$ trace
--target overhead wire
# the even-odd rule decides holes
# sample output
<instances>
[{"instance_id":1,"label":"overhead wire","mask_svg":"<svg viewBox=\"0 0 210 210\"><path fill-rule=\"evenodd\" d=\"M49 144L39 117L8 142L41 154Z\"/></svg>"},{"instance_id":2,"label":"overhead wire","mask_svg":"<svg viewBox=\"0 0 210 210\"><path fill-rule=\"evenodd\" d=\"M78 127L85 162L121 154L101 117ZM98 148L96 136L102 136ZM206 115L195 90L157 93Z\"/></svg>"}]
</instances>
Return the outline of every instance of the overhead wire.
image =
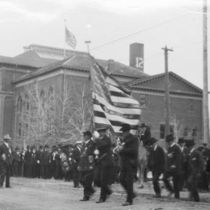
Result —
<instances>
[{"instance_id":1,"label":"overhead wire","mask_svg":"<svg viewBox=\"0 0 210 210\"><path fill-rule=\"evenodd\" d=\"M177 20L190 15L193 13L187 13L189 14L185 14L172 19L161 23L150 27L142 30L123 37L112 41L98 46L94 48L90 49L90 51L93 51L108 45L118 42L131 37L144 32L151 30L155 28L157 28L161 26Z\"/></svg>"}]
</instances>

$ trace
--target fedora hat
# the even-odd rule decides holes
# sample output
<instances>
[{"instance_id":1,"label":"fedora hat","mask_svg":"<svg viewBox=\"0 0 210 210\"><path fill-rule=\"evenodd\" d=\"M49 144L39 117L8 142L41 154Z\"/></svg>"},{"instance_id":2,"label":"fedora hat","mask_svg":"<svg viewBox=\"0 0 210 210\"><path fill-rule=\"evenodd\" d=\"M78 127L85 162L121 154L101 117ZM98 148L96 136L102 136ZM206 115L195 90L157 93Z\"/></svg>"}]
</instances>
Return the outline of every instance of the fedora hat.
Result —
<instances>
[{"instance_id":1,"label":"fedora hat","mask_svg":"<svg viewBox=\"0 0 210 210\"><path fill-rule=\"evenodd\" d=\"M89 136L92 137L92 135L90 131L87 131L83 132L84 137L85 136Z\"/></svg>"},{"instance_id":2,"label":"fedora hat","mask_svg":"<svg viewBox=\"0 0 210 210\"><path fill-rule=\"evenodd\" d=\"M168 136L167 134L165 141L168 142L173 141L175 139L173 135L174 134L169 134Z\"/></svg>"},{"instance_id":3,"label":"fedora hat","mask_svg":"<svg viewBox=\"0 0 210 210\"><path fill-rule=\"evenodd\" d=\"M140 126L140 128L142 128L146 127L146 124L144 123L143 122Z\"/></svg>"},{"instance_id":4,"label":"fedora hat","mask_svg":"<svg viewBox=\"0 0 210 210\"><path fill-rule=\"evenodd\" d=\"M188 139L190 140L186 140L185 145L187 147L194 146L195 144L194 140L192 139Z\"/></svg>"},{"instance_id":5,"label":"fedora hat","mask_svg":"<svg viewBox=\"0 0 210 210\"><path fill-rule=\"evenodd\" d=\"M11 140L11 136L10 138L9 134L8 134L4 135L4 137L5 141L7 138L7 140Z\"/></svg>"},{"instance_id":6,"label":"fedora hat","mask_svg":"<svg viewBox=\"0 0 210 210\"><path fill-rule=\"evenodd\" d=\"M149 141L149 144L153 144L157 142L159 140L155 139L157 138L151 137Z\"/></svg>"},{"instance_id":7,"label":"fedora hat","mask_svg":"<svg viewBox=\"0 0 210 210\"><path fill-rule=\"evenodd\" d=\"M184 143L185 143L185 139L183 138L179 138L177 143L179 144Z\"/></svg>"},{"instance_id":8,"label":"fedora hat","mask_svg":"<svg viewBox=\"0 0 210 210\"><path fill-rule=\"evenodd\" d=\"M122 132L131 130L131 126L128 124L122 124L122 128L121 126L120 131L122 131Z\"/></svg>"}]
</instances>

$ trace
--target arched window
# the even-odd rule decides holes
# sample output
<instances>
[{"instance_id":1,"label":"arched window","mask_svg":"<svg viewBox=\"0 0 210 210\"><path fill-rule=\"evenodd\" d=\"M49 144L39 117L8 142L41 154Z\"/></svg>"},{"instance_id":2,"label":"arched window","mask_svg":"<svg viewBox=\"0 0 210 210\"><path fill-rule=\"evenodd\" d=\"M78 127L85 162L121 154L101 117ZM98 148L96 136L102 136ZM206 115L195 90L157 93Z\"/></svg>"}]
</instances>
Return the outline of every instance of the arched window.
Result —
<instances>
[{"instance_id":1,"label":"arched window","mask_svg":"<svg viewBox=\"0 0 210 210\"><path fill-rule=\"evenodd\" d=\"M27 112L28 110L29 112L30 105L29 100L29 96L27 94L25 97L26 104L26 108L25 106Z\"/></svg>"},{"instance_id":2,"label":"arched window","mask_svg":"<svg viewBox=\"0 0 210 210\"><path fill-rule=\"evenodd\" d=\"M49 90L48 94L49 98L49 102L50 108L52 111L54 108L54 91L52 87L50 87Z\"/></svg>"},{"instance_id":3,"label":"arched window","mask_svg":"<svg viewBox=\"0 0 210 210\"><path fill-rule=\"evenodd\" d=\"M18 112L22 112L22 103L23 105L22 97L20 95L18 98L17 110Z\"/></svg>"},{"instance_id":4,"label":"arched window","mask_svg":"<svg viewBox=\"0 0 210 210\"><path fill-rule=\"evenodd\" d=\"M40 101L43 108L45 105L45 93L43 89L40 94Z\"/></svg>"},{"instance_id":5,"label":"arched window","mask_svg":"<svg viewBox=\"0 0 210 210\"><path fill-rule=\"evenodd\" d=\"M19 123L18 126L18 133L19 137L21 137L22 131L21 123Z\"/></svg>"}]
</instances>

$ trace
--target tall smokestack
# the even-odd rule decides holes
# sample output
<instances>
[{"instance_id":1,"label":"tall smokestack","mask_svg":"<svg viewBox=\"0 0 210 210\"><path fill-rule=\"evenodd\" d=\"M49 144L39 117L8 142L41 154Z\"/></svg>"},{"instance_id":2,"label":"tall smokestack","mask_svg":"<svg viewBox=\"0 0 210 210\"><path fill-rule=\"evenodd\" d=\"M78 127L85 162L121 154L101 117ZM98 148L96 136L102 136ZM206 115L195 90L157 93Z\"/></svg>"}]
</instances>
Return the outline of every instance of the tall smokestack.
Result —
<instances>
[{"instance_id":1,"label":"tall smokestack","mask_svg":"<svg viewBox=\"0 0 210 210\"><path fill-rule=\"evenodd\" d=\"M144 44L138 43L132 43L134 44L130 44L130 60L129 64L130 66L138 69L143 72L144 70Z\"/></svg>"}]
</instances>

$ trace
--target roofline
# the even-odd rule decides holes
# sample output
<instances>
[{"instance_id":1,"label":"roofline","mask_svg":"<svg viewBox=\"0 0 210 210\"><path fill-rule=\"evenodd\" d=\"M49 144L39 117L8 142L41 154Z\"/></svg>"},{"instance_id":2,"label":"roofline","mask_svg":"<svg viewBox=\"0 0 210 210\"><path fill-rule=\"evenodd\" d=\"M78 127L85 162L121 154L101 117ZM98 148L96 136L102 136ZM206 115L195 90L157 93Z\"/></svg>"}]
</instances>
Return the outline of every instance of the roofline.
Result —
<instances>
[{"instance_id":1,"label":"roofline","mask_svg":"<svg viewBox=\"0 0 210 210\"><path fill-rule=\"evenodd\" d=\"M49 72L55 71L59 69L67 69L75 71L89 72L91 71L87 68L84 68L82 69L75 66L71 66L71 67L65 65L61 65L63 66L59 66L54 68L49 69L46 71L39 72L35 71L37 72L32 72L31 74L27 75L27 74L20 78L14 81L13 80L13 84L16 84L20 82L24 81L28 79L31 79L31 77L35 77L35 78L39 76L40 75L44 75L48 73ZM116 76L126 78L136 79L141 78L136 76L131 76L116 74L112 74L112 73L109 75Z\"/></svg>"},{"instance_id":2,"label":"roofline","mask_svg":"<svg viewBox=\"0 0 210 210\"><path fill-rule=\"evenodd\" d=\"M169 74L170 75L181 81L187 85L190 86L198 91L202 92L203 90L200 88L196 86L187 80L183 78L175 73L170 71ZM151 76L148 76L148 78L145 78L145 80L137 82L133 84L131 82L132 87L134 85L136 85L148 82L149 81L155 80L159 78L164 76L165 74L166 73L163 73L155 75Z\"/></svg>"},{"instance_id":3,"label":"roofline","mask_svg":"<svg viewBox=\"0 0 210 210\"><path fill-rule=\"evenodd\" d=\"M157 89L146 87L140 86L136 87L134 86L130 86L131 90L142 90L146 91L153 92L165 93L165 90L163 89ZM203 95L202 93L200 94L198 94L187 92L176 91L172 90L173 91L169 91L169 94L178 95L187 95L201 97L202 99Z\"/></svg>"},{"instance_id":4,"label":"roofline","mask_svg":"<svg viewBox=\"0 0 210 210\"><path fill-rule=\"evenodd\" d=\"M18 67L16 66L24 67L28 67L36 69L40 68L42 66L35 66L29 65L17 64L9 62L8 63L6 62L0 62L0 64L6 65L4 64L9 65L15 66Z\"/></svg>"}]
</instances>

